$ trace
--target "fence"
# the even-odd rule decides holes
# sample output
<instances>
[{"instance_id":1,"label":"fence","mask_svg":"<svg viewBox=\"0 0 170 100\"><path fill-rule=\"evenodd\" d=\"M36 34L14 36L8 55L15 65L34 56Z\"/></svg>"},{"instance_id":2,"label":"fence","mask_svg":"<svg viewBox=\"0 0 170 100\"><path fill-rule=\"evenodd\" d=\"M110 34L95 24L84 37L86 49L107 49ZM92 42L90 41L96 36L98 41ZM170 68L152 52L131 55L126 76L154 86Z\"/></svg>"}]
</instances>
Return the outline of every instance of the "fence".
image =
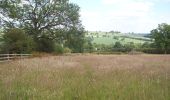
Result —
<instances>
[{"instance_id":1,"label":"fence","mask_svg":"<svg viewBox=\"0 0 170 100\"><path fill-rule=\"evenodd\" d=\"M31 56L31 54L0 54L0 62L9 61L16 59L20 59L27 58Z\"/></svg>"}]
</instances>

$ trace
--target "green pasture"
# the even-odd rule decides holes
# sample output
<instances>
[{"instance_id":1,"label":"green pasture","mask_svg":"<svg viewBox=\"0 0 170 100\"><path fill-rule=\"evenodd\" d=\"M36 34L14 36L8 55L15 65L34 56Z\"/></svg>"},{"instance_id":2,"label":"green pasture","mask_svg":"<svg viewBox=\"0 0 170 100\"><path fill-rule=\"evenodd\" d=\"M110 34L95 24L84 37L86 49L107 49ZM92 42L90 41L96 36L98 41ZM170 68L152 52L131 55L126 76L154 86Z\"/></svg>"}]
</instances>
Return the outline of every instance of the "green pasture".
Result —
<instances>
[{"instance_id":1,"label":"green pasture","mask_svg":"<svg viewBox=\"0 0 170 100\"><path fill-rule=\"evenodd\" d=\"M93 43L99 44L103 44L108 45L115 44L115 42L119 42L123 44L131 43L133 42L135 44L142 44L146 42L151 42L151 39L149 38L147 38L141 35L133 34L126 34L118 33L120 34L112 33L108 33L102 32L104 33L100 32L98 33L86 33L86 37L87 37L91 38Z\"/></svg>"}]
</instances>

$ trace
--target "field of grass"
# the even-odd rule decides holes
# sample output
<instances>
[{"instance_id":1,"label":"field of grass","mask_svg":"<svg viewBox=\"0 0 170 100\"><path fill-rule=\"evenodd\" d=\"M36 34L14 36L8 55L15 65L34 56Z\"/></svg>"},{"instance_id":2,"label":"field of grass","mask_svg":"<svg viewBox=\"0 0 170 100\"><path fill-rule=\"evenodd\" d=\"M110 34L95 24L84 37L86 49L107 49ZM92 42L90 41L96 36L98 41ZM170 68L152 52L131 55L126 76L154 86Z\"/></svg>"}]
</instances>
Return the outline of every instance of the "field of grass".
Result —
<instances>
[{"instance_id":1,"label":"field of grass","mask_svg":"<svg viewBox=\"0 0 170 100\"><path fill-rule=\"evenodd\" d=\"M10 62L0 63L0 100L170 100L170 55L76 55L72 56L53 56L37 58L26 59L14 61Z\"/></svg>"},{"instance_id":2,"label":"field of grass","mask_svg":"<svg viewBox=\"0 0 170 100\"><path fill-rule=\"evenodd\" d=\"M108 45L115 44L115 42L119 42L123 44L131 43L132 42L136 44L142 44L146 42L151 42L151 39L149 38L147 38L143 36L140 34L141 35L135 34L129 34L117 33L113 33L99 32L95 32L97 33L93 32L89 33L91 32L87 33L86 32L86 37L89 37L93 39L93 41L91 42L98 44L103 44Z\"/></svg>"}]
</instances>

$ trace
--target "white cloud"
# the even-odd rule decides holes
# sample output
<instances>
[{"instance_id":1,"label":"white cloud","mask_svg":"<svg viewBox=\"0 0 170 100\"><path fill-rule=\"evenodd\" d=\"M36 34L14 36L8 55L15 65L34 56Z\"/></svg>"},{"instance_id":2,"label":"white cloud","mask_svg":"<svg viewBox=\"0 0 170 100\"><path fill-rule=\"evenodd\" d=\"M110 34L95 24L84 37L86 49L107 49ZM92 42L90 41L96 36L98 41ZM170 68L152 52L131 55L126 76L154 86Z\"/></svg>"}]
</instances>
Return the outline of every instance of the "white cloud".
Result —
<instances>
[{"instance_id":1,"label":"white cloud","mask_svg":"<svg viewBox=\"0 0 170 100\"><path fill-rule=\"evenodd\" d=\"M154 5L153 2L149 2L144 0L102 0L102 2L103 6L107 6L110 7L114 6L114 9L112 10L117 9L115 10L123 13L126 12L143 12L141 13L146 12L146 13L151 10L152 6Z\"/></svg>"},{"instance_id":2,"label":"white cloud","mask_svg":"<svg viewBox=\"0 0 170 100\"><path fill-rule=\"evenodd\" d=\"M141 31L142 32L149 32L148 30L152 29L152 27L148 26L154 23L152 22L154 22L150 16L152 10L152 6L155 5L151 2L145 1L145 2L138 0L102 0L103 8L105 11L96 10L86 11L82 11L81 15L83 16L81 17L84 25L87 30L91 30L93 31L100 30L104 31L117 30L124 32L133 32L131 31L137 32ZM136 25L140 26L138 28L134 28L134 26L138 26Z\"/></svg>"},{"instance_id":3,"label":"white cloud","mask_svg":"<svg viewBox=\"0 0 170 100\"><path fill-rule=\"evenodd\" d=\"M154 7L160 3L162 1L160 0L99 0L101 1L101 5L94 5L94 8L96 9L82 9L81 16L82 22L85 27L86 30L93 31L106 31L115 30L123 32L151 32L149 31L157 27L157 25L164 22L170 24L170 19L169 21L170 14L163 13L162 15L158 13L155 9ZM164 0L167 2L169 2L169 0Z\"/></svg>"},{"instance_id":4,"label":"white cloud","mask_svg":"<svg viewBox=\"0 0 170 100\"><path fill-rule=\"evenodd\" d=\"M87 30L95 31L101 29L98 27L102 27L99 25L102 25L102 19L101 18L103 17L100 12L92 11L82 11L81 14L81 19L83 23L83 24Z\"/></svg>"}]
</instances>

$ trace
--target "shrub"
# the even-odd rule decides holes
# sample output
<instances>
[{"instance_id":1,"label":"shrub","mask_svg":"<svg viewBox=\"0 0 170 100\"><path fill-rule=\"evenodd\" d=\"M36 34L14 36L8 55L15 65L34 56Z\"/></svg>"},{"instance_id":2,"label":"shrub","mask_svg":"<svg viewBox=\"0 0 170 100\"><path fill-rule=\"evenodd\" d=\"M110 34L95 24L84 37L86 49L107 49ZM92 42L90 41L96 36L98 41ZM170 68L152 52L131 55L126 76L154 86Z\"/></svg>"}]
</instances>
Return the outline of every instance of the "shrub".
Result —
<instances>
[{"instance_id":1,"label":"shrub","mask_svg":"<svg viewBox=\"0 0 170 100\"><path fill-rule=\"evenodd\" d=\"M133 51L131 50L135 49L135 46L133 42L131 42L129 43L124 45L125 51L128 52Z\"/></svg>"},{"instance_id":2,"label":"shrub","mask_svg":"<svg viewBox=\"0 0 170 100\"><path fill-rule=\"evenodd\" d=\"M144 48L143 47L142 52L152 54L164 54L164 50L155 48ZM170 48L168 51L167 49L167 54L170 54Z\"/></svg>"},{"instance_id":3,"label":"shrub","mask_svg":"<svg viewBox=\"0 0 170 100\"><path fill-rule=\"evenodd\" d=\"M116 42L114 46L114 48L123 48L123 46L120 42Z\"/></svg>"},{"instance_id":4,"label":"shrub","mask_svg":"<svg viewBox=\"0 0 170 100\"><path fill-rule=\"evenodd\" d=\"M35 46L35 44L32 38L26 34L25 33L23 30L16 28L12 29L7 30L3 36L3 43L4 41L2 48L2 52L5 53L29 53L34 50Z\"/></svg>"},{"instance_id":5,"label":"shrub","mask_svg":"<svg viewBox=\"0 0 170 100\"><path fill-rule=\"evenodd\" d=\"M57 44L55 45L55 49L54 53L57 54L63 54L64 53L64 49L62 45L61 44Z\"/></svg>"},{"instance_id":6,"label":"shrub","mask_svg":"<svg viewBox=\"0 0 170 100\"><path fill-rule=\"evenodd\" d=\"M64 48L64 53L71 53L73 51L69 48L68 47Z\"/></svg>"}]
</instances>

